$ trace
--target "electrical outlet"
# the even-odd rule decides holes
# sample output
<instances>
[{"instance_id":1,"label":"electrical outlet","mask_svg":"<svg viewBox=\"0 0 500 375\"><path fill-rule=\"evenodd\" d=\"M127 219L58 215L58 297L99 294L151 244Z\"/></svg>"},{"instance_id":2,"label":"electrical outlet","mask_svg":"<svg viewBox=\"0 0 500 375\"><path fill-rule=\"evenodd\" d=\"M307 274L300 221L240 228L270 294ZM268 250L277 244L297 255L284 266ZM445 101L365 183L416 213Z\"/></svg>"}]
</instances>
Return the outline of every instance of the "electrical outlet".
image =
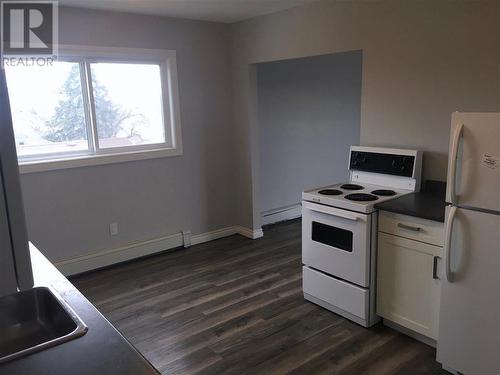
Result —
<instances>
[{"instance_id":1,"label":"electrical outlet","mask_svg":"<svg viewBox=\"0 0 500 375\"><path fill-rule=\"evenodd\" d=\"M113 236L118 234L118 223L111 223L109 228L110 232L110 235Z\"/></svg>"}]
</instances>

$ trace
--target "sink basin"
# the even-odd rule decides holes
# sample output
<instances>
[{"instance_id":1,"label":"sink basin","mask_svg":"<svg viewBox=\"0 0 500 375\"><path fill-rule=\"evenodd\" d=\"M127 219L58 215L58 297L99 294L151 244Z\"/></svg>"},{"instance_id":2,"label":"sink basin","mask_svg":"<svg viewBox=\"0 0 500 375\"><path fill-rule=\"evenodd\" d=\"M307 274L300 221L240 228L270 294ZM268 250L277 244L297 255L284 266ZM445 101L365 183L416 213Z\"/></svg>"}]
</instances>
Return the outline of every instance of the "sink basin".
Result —
<instances>
[{"instance_id":1,"label":"sink basin","mask_svg":"<svg viewBox=\"0 0 500 375\"><path fill-rule=\"evenodd\" d=\"M47 287L36 287L31 289L0 298L0 363L24 356L68 341L86 334L87 327L62 298Z\"/></svg>"}]
</instances>

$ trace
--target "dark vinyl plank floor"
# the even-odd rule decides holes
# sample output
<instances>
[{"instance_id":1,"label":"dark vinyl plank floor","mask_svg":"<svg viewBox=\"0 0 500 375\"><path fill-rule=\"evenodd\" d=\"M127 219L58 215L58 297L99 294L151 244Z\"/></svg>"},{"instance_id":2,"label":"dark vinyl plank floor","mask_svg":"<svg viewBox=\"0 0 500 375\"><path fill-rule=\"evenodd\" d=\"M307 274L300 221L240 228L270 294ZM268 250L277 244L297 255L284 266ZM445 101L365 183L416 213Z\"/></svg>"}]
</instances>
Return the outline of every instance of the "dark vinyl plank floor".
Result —
<instances>
[{"instance_id":1,"label":"dark vinyl plank floor","mask_svg":"<svg viewBox=\"0 0 500 375\"><path fill-rule=\"evenodd\" d=\"M303 299L301 288L301 238L300 221L296 220L267 227L264 238L252 241L237 235L113 267L76 277L71 280L147 359L164 374L357 374L446 374L435 360L436 350L381 325L366 329Z\"/></svg>"}]
</instances>

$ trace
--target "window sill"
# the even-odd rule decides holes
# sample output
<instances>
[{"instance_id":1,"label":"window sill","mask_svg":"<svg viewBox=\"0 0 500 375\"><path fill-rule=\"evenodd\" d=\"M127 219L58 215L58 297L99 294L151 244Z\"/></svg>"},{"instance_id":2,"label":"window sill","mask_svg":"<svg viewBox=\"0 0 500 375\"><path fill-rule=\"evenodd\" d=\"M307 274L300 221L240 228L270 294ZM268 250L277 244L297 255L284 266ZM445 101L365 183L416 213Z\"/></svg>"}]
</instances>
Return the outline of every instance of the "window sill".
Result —
<instances>
[{"instance_id":1,"label":"window sill","mask_svg":"<svg viewBox=\"0 0 500 375\"><path fill-rule=\"evenodd\" d=\"M158 149L143 151L145 150L138 151L96 155L74 156L62 159L42 160L23 162L19 162L19 169L21 174L37 173L41 172L82 167L94 166L110 164L143 160L161 158L182 155L182 149L178 148L172 148L170 149Z\"/></svg>"}]
</instances>

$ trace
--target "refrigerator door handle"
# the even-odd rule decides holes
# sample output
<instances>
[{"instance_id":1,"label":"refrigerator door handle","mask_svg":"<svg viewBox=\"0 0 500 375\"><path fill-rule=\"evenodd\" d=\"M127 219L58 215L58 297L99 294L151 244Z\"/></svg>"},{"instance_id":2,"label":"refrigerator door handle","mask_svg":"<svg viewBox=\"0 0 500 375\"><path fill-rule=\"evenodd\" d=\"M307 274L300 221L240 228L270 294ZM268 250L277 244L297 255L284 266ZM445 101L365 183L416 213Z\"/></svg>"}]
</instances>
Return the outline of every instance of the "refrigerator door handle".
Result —
<instances>
[{"instance_id":1,"label":"refrigerator door handle","mask_svg":"<svg viewBox=\"0 0 500 375\"><path fill-rule=\"evenodd\" d=\"M444 247L445 261L445 270L446 278L449 283L453 282L453 273L451 269L451 241L453 225L454 220L457 208L457 207L451 205L449 212L446 222L445 233L445 243Z\"/></svg>"},{"instance_id":2,"label":"refrigerator door handle","mask_svg":"<svg viewBox=\"0 0 500 375\"><path fill-rule=\"evenodd\" d=\"M450 153L450 163L448 179L448 183L450 184L449 193L448 199L451 204L457 204L456 191L456 175L458 152L459 142L463 132L464 124L460 122L455 129L455 131L453 135Z\"/></svg>"}]
</instances>

